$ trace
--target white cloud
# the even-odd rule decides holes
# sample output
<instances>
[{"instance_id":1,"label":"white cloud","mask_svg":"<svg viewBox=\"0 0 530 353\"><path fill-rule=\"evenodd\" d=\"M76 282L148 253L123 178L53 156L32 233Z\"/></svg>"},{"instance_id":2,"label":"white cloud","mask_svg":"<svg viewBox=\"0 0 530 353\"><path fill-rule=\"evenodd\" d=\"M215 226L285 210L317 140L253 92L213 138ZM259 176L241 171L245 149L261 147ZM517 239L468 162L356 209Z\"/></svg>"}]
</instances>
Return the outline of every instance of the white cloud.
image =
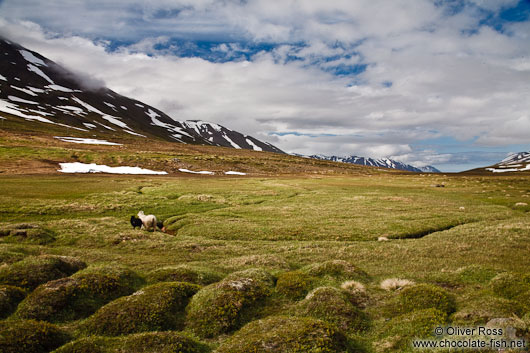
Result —
<instances>
[{"instance_id":1,"label":"white cloud","mask_svg":"<svg viewBox=\"0 0 530 353\"><path fill-rule=\"evenodd\" d=\"M404 0L382 1L365 0L309 1L292 0L218 1L165 0L156 2L102 1L52 1L44 8L34 0L19 2L7 0L0 5L0 10L15 19L30 19L43 24L42 28L32 22L0 21L1 33L72 69L82 69L114 90L160 108L177 120L198 119L213 121L275 143L284 150L302 153L356 154L377 157L392 156L417 163L442 160L446 154L416 152L410 147L414 142L438 136L450 136L460 141L473 140L479 145L500 146L516 143L528 144L530 101L530 59L529 22L506 24L504 34L480 23L480 11L497 11L514 5L516 1L472 0L458 14L427 0L410 1ZM156 51L155 44L169 44L172 37L196 39L202 37L223 39L214 51L227 54L227 59L247 50L240 44L230 43L245 39L254 43L264 40L279 44L273 50L257 53L247 61L211 62L204 59L172 56L172 48ZM132 39L133 44L112 52L107 51L108 43L89 38ZM367 65L362 74L335 76L332 69L341 66ZM294 131L315 136L289 134L278 137L269 133ZM61 7L71 11L63 23ZM289 60L294 54L299 60Z\"/></svg>"}]
</instances>

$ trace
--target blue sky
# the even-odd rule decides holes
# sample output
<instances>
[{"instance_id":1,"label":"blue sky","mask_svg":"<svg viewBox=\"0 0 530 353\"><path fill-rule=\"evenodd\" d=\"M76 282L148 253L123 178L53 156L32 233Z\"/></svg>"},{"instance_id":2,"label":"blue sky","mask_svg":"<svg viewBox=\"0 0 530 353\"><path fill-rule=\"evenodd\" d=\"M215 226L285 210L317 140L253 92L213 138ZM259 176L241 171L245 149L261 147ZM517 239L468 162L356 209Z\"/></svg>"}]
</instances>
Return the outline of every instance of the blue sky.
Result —
<instances>
[{"instance_id":1,"label":"blue sky","mask_svg":"<svg viewBox=\"0 0 530 353\"><path fill-rule=\"evenodd\" d=\"M119 93L139 99L164 111L176 120L199 119L215 122L270 142L289 152L389 157L420 166L430 163L445 171L456 171L492 164L511 152L530 151L530 0L247 0L161 0L157 1L117 0L0 0L0 33L76 71L95 84L104 84Z\"/></svg>"}]
</instances>

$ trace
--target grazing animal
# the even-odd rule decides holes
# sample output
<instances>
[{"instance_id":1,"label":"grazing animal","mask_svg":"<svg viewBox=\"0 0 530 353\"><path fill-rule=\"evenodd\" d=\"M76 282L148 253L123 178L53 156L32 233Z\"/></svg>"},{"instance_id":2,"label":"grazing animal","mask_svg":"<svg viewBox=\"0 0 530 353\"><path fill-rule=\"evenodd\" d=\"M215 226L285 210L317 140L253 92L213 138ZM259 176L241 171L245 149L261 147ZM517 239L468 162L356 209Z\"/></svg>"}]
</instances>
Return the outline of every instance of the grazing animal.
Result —
<instances>
[{"instance_id":1,"label":"grazing animal","mask_svg":"<svg viewBox=\"0 0 530 353\"><path fill-rule=\"evenodd\" d=\"M153 215L145 215L143 211L139 211L138 213L138 217L139 217L142 223L142 225L141 229L149 230L151 227L155 232L157 228L157 221L155 216Z\"/></svg>"},{"instance_id":2,"label":"grazing animal","mask_svg":"<svg viewBox=\"0 0 530 353\"><path fill-rule=\"evenodd\" d=\"M140 227L142 226L142 222L141 219L138 218L133 215L130 219L130 222L134 230L136 227Z\"/></svg>"}]
</instances>

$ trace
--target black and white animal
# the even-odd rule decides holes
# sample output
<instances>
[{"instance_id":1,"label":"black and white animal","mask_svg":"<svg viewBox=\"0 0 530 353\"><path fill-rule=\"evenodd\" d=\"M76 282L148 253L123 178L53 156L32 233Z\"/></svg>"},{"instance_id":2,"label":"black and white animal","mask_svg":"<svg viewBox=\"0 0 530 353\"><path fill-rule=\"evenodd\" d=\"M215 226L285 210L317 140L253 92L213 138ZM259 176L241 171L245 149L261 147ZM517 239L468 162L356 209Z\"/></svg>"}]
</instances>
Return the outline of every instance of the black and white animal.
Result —
<instances>
[{"instance_id":1,"label":"black and white animal","mask_svg":"<svg viewBox=\"0 0 530 353\"><path fill-rule=\"evenodd\" d=\"M136 217L134 215L130 217L130 222L134 230L137 227L142 227L142 223L141 219Z\"/></svg>"},{"instance_id":2,"label":"black and white animal","mask_svg":"<svg viewBox=\"0 0 530 353\"><path fill-rule=\"evenodd\" d=\"M152 228L155 232L157 228L157 221L155 216L153 215L145 215L143 211L139 211L138 213L138 217L139 217L142 223L142 225L141 229L143 229L148 230Z\"/></svg>"}]
</instances>

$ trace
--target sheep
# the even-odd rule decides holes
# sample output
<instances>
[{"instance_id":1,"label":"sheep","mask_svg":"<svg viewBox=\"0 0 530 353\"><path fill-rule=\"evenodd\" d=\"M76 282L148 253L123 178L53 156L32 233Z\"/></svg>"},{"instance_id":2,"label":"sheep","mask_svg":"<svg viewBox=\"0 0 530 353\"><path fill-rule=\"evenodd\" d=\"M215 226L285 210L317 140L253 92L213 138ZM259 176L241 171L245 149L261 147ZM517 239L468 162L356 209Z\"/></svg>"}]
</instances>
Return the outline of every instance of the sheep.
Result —
<instances>
[{"instance_id":1,"label":"sheep","mask_svg":"<svg viewBox=\"0 0 530 353\"><path fill-rule=\"evenodd\" d=\"M142 226L141 229L150 230L148 229L153 228L153 231L156 231L157 227L157 221L155 216L153 215L145 215L143 211L138 211L138 216L142 222Z\"/></svg>"},{"instance_id":2,"label":"sheep","mask_svg":"<svg viewBox=\"0 0 530 353\"><path fill-rule=\"evenodd\" d=\"M141 219L137 218L133 215L130 219L130 222L134 230L137 227L141 227L142 225L142 223Z\"/></svg>"}]
</instances>

